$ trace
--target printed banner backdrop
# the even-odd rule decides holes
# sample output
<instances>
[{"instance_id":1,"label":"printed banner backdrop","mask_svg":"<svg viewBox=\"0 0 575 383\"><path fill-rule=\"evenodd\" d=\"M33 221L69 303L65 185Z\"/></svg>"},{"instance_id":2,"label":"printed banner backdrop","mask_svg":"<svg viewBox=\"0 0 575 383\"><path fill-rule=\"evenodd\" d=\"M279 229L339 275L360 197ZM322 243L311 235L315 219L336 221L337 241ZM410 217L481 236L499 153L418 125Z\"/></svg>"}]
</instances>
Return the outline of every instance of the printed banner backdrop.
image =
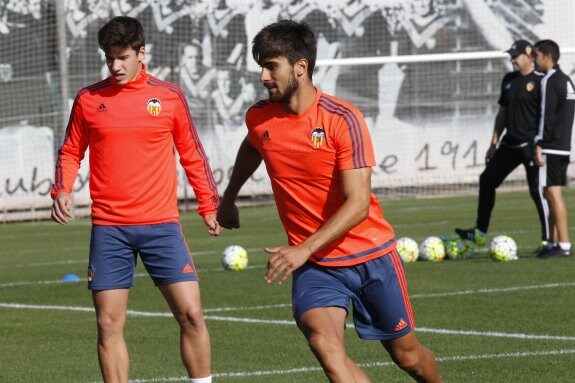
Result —
<instances>
[{"instance_id":1,"label":"printed banner backdrop","mask_svg":"<svg viewBox=\"0 0 575 383\"><path fill-rule=\"evenodd\" d=\"M251 40L264 25L283 18L302 20L313 26L318 38L318 64L313 81L321 90L352 102L362 111L371 131L377 159L373 180L373 188L418 188L428 192L438 191L456 193L466 186L475 184L484 166L484 157L491 136L503 74L511 69L508 57L480 59L358 65L321 65L321 60L494 51L504 52L515 39L537 40L551 37L566 51L559 61L565 73L575 76L575 30L571 18L575 11L575 2L568 0L526 0L515 2L497 0L159 0L0 0L0 200L4 211L49 207L48 187L53 177L56 150L61 145L71 102L78 90L109 75L95 37L98 30L111 16L128 15L141 19L146 31L146 64L153 75L179 85L185 92L193 117L221 192L227 184L237 149L245 134L244 115L247 108L259 99L268 98L265 90L258 82L259 68L251 57ZM271 190L264 169L260 168L242 190L243 195L269 194ZM77 204L89 204L88 182L89 164L84 162L75 187ZM181 170L179 194L181 198L193 198L193 192ZM523 170L518 168L510 180L523 180ZM58 21L64 24L64 36L58 34ZM575 178L575 166L570 166L570 178ZM67 62L59 62L63 48Z\"/></svg>"}]
</instances>

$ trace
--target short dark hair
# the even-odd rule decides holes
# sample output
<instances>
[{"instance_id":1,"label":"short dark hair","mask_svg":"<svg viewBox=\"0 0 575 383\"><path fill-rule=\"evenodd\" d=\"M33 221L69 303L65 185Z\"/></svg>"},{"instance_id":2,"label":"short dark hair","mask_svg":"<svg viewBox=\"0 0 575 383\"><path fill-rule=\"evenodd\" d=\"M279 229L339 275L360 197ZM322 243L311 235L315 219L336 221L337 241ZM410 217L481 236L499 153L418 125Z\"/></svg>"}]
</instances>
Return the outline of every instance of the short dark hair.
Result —
<instances>
[{"instance_id":1,"label":"short dark hair","mask_svg":"<svg viewBox=\"0 0 575 383\"><path fill-rule=\"evenodd\" d=\"M292 66L300 59L306 59L308 63L308 75L311 80L315 65L317 50L317 41L315 36L308 24L292 20L284 19L266 26L253 39L252 55L255 61L260 65L266 59L282 56L286 57Z\"/></svg>"},{"instance_id":2,"label":"short dark hair","mask_svg":"<svg viewBox=\"0 0 575 383\"><path fill-rule=\"evenodd\" d=\"M552 40L548 39L539 41L534 45L535 49L540 51L544 56L551 56L553 63L555 64L559 61L560 55L560 49L558 44Z\"/></svg>"},{"instance_id":3,"label":"short dark hair","mask_svg":"<svg viewBox=\"0 0 575 383\"><path fill-rule=\"evenodd\" d=\"M144 31L142 25L137 19L126 16L118 16L109 20L98 32L98 42L100 47L104 52L108 52L113 49L118 48L125 48L130 47L136 51L145 46L145 42Z\"/></svg>"}]
</instances>

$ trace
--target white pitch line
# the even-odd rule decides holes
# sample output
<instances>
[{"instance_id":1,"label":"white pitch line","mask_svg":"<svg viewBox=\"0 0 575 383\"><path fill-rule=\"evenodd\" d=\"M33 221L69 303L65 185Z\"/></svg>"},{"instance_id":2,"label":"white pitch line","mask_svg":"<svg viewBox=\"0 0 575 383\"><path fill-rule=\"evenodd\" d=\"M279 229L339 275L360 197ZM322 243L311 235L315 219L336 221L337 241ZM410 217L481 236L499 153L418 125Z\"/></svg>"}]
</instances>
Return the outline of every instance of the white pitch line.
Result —
<instances>
[{"instance_id":1,"label":"white pitch line","mask_svg":"<svg viewBox=\"0 0 575 383\"><path fill-rule=\"evenodd\" d=\"M522 291L535 289L556 288L571 287L575 286L575 282L566 282L564 283L553 283L538 285L533 285L521 286L502 288L492 288L486 289L468 290L458 291L438 293L422 294L417 294L409 295L411 299L456 296L476 294L498 293L503 292Z\"/></svg>"},{"instance_id":2,"label":"white pitch line","mask_svg":"<svg viewBox=\"0 0 575 383\"><path fill-rule=\"evenodd\" d=\"M553 283L537 285L528 285L503 288L496 288L469 290L424 294L410 294L410 299L433 298L480 294L490 294L504 292L523 291L537 289L562 288L575 286L575 282L566 282L564 283ZM47 285L67 283L83 283L87 281L84 277L79 280L70 282L70 281L53 280L43 281L24 281L0 283L0 288L23 286L30 285ZM213 269L198 269L198 272L224 272L223 268L215 268ZM248 269L253 269L264 268L266 265L257 265L253 266L248 266ZM134 277L148 277L148 273L137 273ZM220 311L232 311L239 308L224 309L220 309Z\"/></svg>"},{"instance_id":3,"label":"white pitch line","mask_svg":"<svg viewBox=\"0 0 575 383\"><path fill-rule=\"evenodd\" d=\"M511 338L517 339L540 340L575 341L575 336L564 336L542 335L533 334L513 333L508 333L488 331L461 330L439 329L421 327L416 327L416 332L430 333L446 335L453 335L476 336L490 337Z\"/></svg>"},{"instance_id":4,"label":"white pitch line","mask_svg":"<svg viewBox=\"0 0 575 383\"><path fill-rule=\"evenodd\" d=\"M0 283L0 288L12 287L32 285L39 285L60 284L83 283L87 282L87 278L80 278L80 279L73 281L52 280L42 281L22 281L12 282ZM209 269L198 269L198 273L209 272L229 272L221 268L215 268ZM252 266L248 266L247 269L262 269L266 267L265 265L256 265ZM139 278L146 277L150 276L146 273L136 273L134 277Z\"/></svg>"},{"instance_id":5,"label":"white pitch line","mask_svg":"<svg viewBox=\"0 0 575 383\"><path fill-rule=\"evenodd\" d=\"M440 363L493 359L521 358L532 357L569 355L575 354L575 349L562 349L558 350L536 351L492 354L464 355L437 357L436 360ZM212 378L241 377L249 377L279 375L283 376L291 374L314 372L322 371L321 367L303 367L298 368L279 370L265 370L237 372L225 372L212 374ZM179 377L162 377L143 379L133 379L128 382L132 383L148 383L171 382L187 382L190 378L183 376ZM364 368L389 367L394 366L394 362L370 362L368 363L358 363L359 367ZM100 382L91 382L94 383L102 383Z\"/></svg>"},{"instance_id":6,"label":"white pitch line","mask_svg":"<svg viewBox=\"0 0 575 383\"><path fill-rule=\"evenodd\" d=\"M244 323L262 324L285 325L295 326L296 324L294 320L269 320L250 318L233 317L219 316L214 316L208 315L205 316L206 320L222 321L229 321L237 323L239 322ZM349 323L345 325L349 327Z\"/></svg>"},{"instance_id":7,"label":"white pitch line","mask_svg":"<svg viewBox=\"0 0 575 383\"><path fill-rule=\"evenodd\" d=\"M575 349L560 349L562 350L531 351L507 353L491 354L467 355L436 357L436 361L442 363L446 362L475 360L488 359L496 359L518 357L545 356L566 355L575 354ZM358 365L363 368L378 367L391 366L395 364L391 362L373 362L371 363L363 363Z\"/></svg>"},{"instance_id":8,"label":"white pitch line","mask_svg":"<svg viewBox=\"0 0 575 383\"><path fill-rule=\"evenodd\" d=\"M69 260L61 261L43 262L24 264L18 264L12 265L0 266L0 269L7 269L24 268L28 269L34 267L45 267L65 265L76 264L87 264L88 260L84 259L85 260Z\"/></svg>"},{"instance_id":9,"label":"white pitch line","mask_svg":"<svg viewBox=\"0 0 575 383\"><path fill-rule=\"evenodd\" d=\"M87 246L78 246L74 247L65 247L61 249L64 252L80 250L86 253L86 255L83 260L70 260L50 262L44 262L20 263L8 265L0 265L0 269L26 268L39 267L44 267L63 264L86 263L88 262L88 252L89 250ZM192 256L202 256L218 254L218 256L221 252L217 250L209 250L205 251L192 251ZM37 253L39 249L23 249L10 252L11 255L19 254ZM245 250L249 253L263 252L263 248L249 248Z\"/></svg>"},{"instance_id":10,"label":"white pitch line","mask_svg":"<svg viewBox=\"0 0 575 383\"><path fill-rule=\"evenodd\" d=\"M508 338L534 340L547 340L570 341L575 341L575 336L563 336L515 333L509 333L489 331L461 330L441 329L422 327L416 327L416 332L432 333L446 335L457 335ZM69 311L92 312L95 310L91 307L71 306L39 305L35 305L14 303L0 303L0 308L26 309L39 310L54 310ZM238 323L268 324L277 325L295 325L294 320L268 320L252 318L218 316L206 315L205 320L222 321L226 321ZM171 312L149 312L133 310L128 310L127 315L133 317L172 317ZM346 326L352 328L353 324L347 323Z\"/></svg>"},{"instance_id":11,"label":"white pitch line","mask_svg":"<svg viewBox=\"0 0 575 383\"><path fill-rule=\"evenodd\" d=\"M15 233L9 233L11 234L4 233L0 235L0 240L7 240L25 238L25 239L47 237L51 237L55 235L54 232L41 230L31 230ZM67 231L62 234L68 236L66 237L73 236L79 234L89 236L91 230L81 229L67 229Z\"/></svg>"},{"instance_id":12,"label":"white pitch line","mask_svg":"<svg viewBox=\"0 0 575 383\"><path fill-rule=\"evenodd\" d=\"M219 312L241 311L258 310L265 310L269 309L282 308L291 307L291 304L286 303L282 304L263 305L251 306L226 307L218 308L210 308L212 309L207 308L203 309L204 313Z\"/></svg>"},{"instance_id":13,"label":"white pitch line","mask_svg":"<svg viewBox=\"0 0 575 383\"><path fill-rule=\"evenodd\" d=\"M11 250L6 254L15 255L36 254L41 251L41 249L35 248L30 248L28 249L23 249ZM61 253L65 253L75 251L81 251L87 254L89 249L85 246L72 246L68 247L64 247L58 249ZM0 266L0 268L25 267L28 266L36 266L32 263L30 264L20 264ZM87 260L87 255L86 256L86 262Z\"/></svg>"},{"instance_id":14,"label":"white pitch line","mask_svg":"<svg viewBox=\"0 0 575 383\"><path fill-rule=\"evenodd\" d=\"M0 303L0 307L4 308L25 309L48 310L70 311L83 312L93 312L94 308L90 307L72 306L67 306L45 305L35 305L15 303Z\"/></svg>"},{"instance_id":15,"label":"white pitch line","mask_svg":"<svg viewBox=\"0 0 575 383\"><path fill-rule=\"evenodd\" d=\"M7 287L29 286L30 285L49 285L67 283L77 283L77 281L75 282L65 282L58 280L50 280L46 281L28 281L12 282L8 282L0 284L0 288Z\"/></svg>"}]
</instances>

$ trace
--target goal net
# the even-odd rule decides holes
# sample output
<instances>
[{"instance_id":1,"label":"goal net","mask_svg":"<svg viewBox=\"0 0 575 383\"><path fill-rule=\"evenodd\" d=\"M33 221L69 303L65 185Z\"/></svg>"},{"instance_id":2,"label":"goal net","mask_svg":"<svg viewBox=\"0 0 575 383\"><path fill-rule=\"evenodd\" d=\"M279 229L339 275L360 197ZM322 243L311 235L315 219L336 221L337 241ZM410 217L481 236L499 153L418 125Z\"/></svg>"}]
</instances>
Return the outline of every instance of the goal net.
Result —
<instances>
[{"instance_id":1,"label":"goal net","mask_svg":"<svg viewBox=\"0 0 575 383\"><path fill-rule=\"evenodd\" d=\"M506 51L516 39L538 40L550 38L560 44L562 71L575 78L575 30L571 18L575 11L575 2L568 0L231 0L0 0L0 211L4 220L45 216L52 202L48 196L57 154L62 142L72 101L77 91L109 75L96 39L98 30L111 16L126 15L140 19L146 31L146 64L151 75L178 84L183 90L221 192L226 187L237 149L246 132L243 117L248 107L268 95L258 81L260 69L251 57L251 40L263 26L280 19L288 18L307 22L317 34L319 54L313 81L319 89L355 104L362 112L372 135L377 163L373 170L373 190L400 195L458 194L475 192L492 132L503 75L512 69ZM262 166L241 191L249 198L272 193ZM85 159L75 187L76 206L89 206L89 165ZM179 197L184 200L194 199L193 192L180 168ZM517 169L503 186L525 188L524 169ZM569 178L575 178L575 166L569 167Z\"/></svg>"}]
</instances>

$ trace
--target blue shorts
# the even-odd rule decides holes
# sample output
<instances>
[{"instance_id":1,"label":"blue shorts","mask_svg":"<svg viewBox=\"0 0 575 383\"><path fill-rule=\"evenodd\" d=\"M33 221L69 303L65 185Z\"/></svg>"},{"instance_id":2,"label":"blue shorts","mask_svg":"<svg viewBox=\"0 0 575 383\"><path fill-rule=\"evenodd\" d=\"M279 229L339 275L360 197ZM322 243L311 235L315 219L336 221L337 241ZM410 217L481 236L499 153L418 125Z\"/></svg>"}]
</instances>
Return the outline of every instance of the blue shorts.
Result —
<instances>
[{"instance_id":1,"label":"blue shorts","mask_svg":"<svg viewBox=\"0 0 575 383\"><path fill-rule=\"evenodd\" d=\"M360 338L372 340L390 340L404 336L414 328L414 322L402 262L397 252L394 250L384 256L355 266L334 268L324 267L308 262L294 272L292 288L292 308L297 322L307 310L322 307L340 307L349 312L349 303L352 302L355 328Z\"/></svg>"},{"instance_id":2,"label":"blue shorts","mask_svg":"<svg viewBox=\"0 0 575 383\"><path fill-rule=\"evenodd\" d=\"M125 288L133 286L138 253L146 269L156 285L166 285L183 281L197 281L196 269L179 223L163 223L163 224L129 226L108 226L92 225L88 272L88 289L93 290L103 290Z\"/></svg>"}]
</instances>

